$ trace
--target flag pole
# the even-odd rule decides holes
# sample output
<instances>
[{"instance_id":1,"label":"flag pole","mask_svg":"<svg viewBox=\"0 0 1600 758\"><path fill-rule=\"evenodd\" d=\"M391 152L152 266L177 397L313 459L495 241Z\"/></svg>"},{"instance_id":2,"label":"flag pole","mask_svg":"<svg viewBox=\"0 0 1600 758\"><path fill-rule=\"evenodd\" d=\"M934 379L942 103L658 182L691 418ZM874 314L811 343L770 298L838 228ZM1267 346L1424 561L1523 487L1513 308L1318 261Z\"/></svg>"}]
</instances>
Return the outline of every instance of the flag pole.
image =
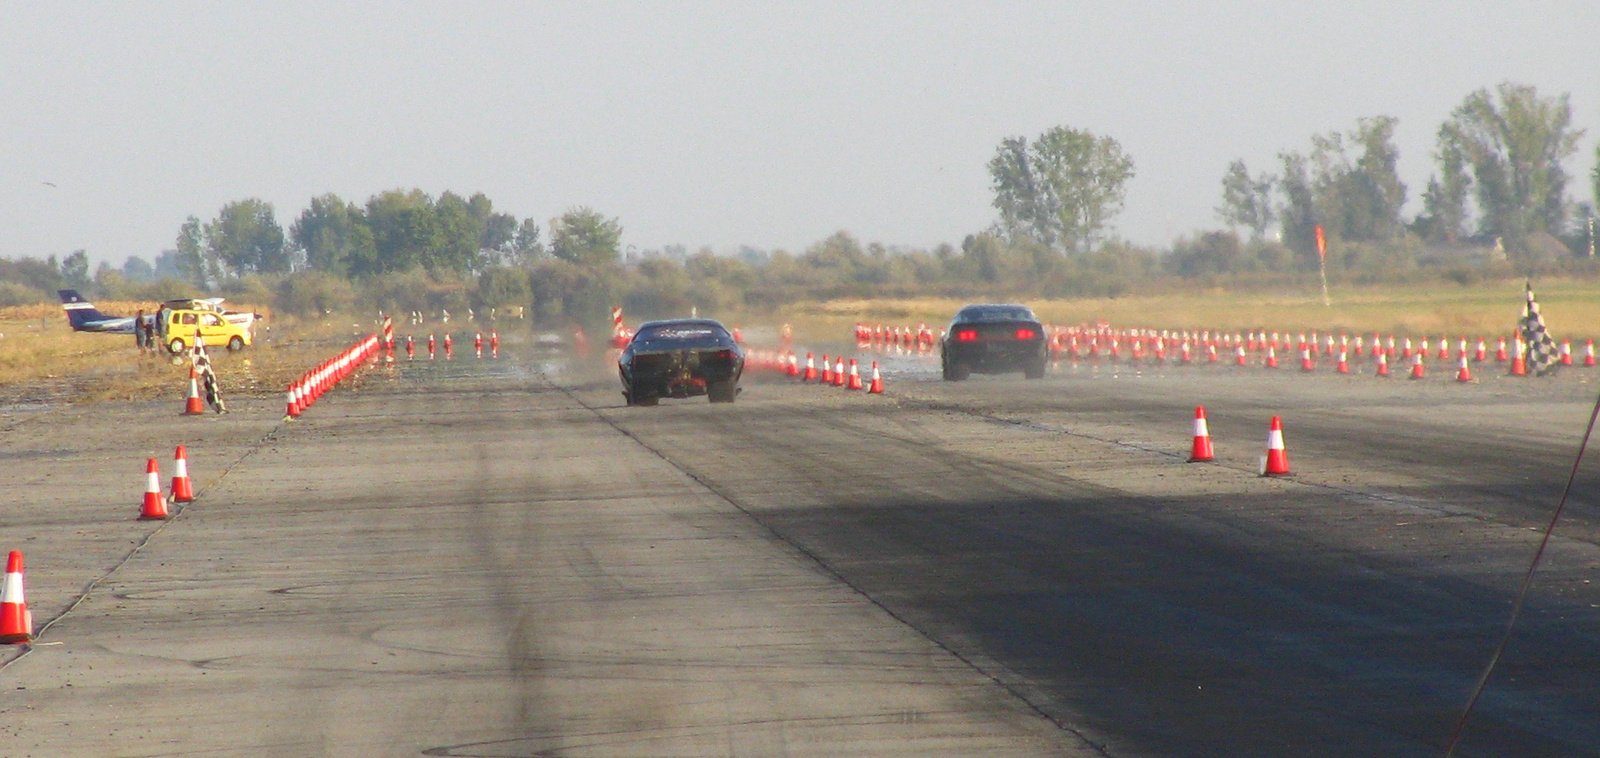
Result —
<instances>
[{"instance_id":1,"label":"flag pole","mask_svg":"<svg viewBox=\"0 0 1600 758\"><path fill-rule=\"evenodd\" d=\"M1326 274L1326 240L1324 228L1320 224L1315 226L1315 239L1319 256L1319 269L1321 280L1322 294L1325 307L1331 307L1331 303Z\"/></svg>"}]
</instances>

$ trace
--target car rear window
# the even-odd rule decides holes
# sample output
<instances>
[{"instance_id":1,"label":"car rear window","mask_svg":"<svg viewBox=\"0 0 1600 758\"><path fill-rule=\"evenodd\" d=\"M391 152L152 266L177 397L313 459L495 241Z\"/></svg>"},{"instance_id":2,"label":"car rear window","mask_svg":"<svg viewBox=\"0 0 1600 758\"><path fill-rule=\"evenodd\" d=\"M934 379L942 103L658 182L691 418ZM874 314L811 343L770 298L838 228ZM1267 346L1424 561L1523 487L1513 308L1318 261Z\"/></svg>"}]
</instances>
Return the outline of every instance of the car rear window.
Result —
<instances>
[{"instance_id":1,"label":"car rear window","mask_svg":"<svg viewBox=\"0 0 1600 758\"><path fill-rule=\"evenodd\" d=\"M963 308L957 313L956 320L969 323L978 323L1012 321L1038 321L1030 309L1023 306L999 305L987 305L983 306L970 306Z\"/></svg>"},{"instance_id":2,"label":"car rear window","mask_svg":"<svg viewBox=\"0 0 1600 758\"><path fill-rule=\"evenodd\" d=\"M733 341L730 335L724 330L716 326L704 324L669 324L642 328L635 337L635 341L652 347L671 345L687 347L702 347L731 346Z\"/></svg>"}]
</instances>

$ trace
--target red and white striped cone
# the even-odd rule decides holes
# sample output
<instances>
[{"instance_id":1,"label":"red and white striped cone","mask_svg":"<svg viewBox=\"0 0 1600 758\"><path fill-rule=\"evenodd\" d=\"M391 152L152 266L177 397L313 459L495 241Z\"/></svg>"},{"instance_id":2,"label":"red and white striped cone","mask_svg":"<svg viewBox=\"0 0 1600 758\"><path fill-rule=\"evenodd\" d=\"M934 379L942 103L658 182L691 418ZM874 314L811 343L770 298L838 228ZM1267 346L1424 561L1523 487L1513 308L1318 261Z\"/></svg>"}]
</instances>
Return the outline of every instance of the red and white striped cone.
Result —
<instances>
[{"instance_id":1,"label":"red and white striped cone","mask_svg":"<svg viewBox=\"0 0 1600 758\"><path fill-rule=\"evenodd\" d=\"M1190 462L1204 462L1213 460L1213 450L1212 441L1209 432L1205 410L1203 406L1196 406L1195 415L1193 426L1193 442Z\"/></svg>"},{"instance_id":2,"label":"red and white striped cone","mask_svg":"<svg viewBox=\"0 0 1600 758\"><path fill-rule=\"evenodd\" d=\"M32 640L32 618L25 601L23 554L19 551L11 551L8 556L5 577L0 586L0 644L26 644Z\"/></svg>"},{"instance_id":3,"label":"red and white striped cone","mask_svg":"<svg viewBox=\"0 0 1600 758\"><path fill-rule=\"evenodd\" d=\"M1586 339L1585 350L1585 356L1582 365L1586 367L1592 367L1596 366L1596 359L1593 339Z\"/></svg>"},{"instance_id":4,"label":"red and white striped cone","mask_svg":"<svg viewBox=\"0 0 1600 758\"><path fill-rule=\"evenodd\" d=\"M407 335L405 348L408 361L413 361L415 357L415 343L413 335Z\"/></svg>"},{"instance_id":5,"label":"red and white striped cone","mask_svg":"<svg viewBox=\"0 0 1600 758\"><path fill-rule=\"evenodd\" d=\"M869 394L884 394L883 382L879 370L879 365L877 361L873 361L871 365L871 379L867 390Z\"/></svg>"},{"instance_id":6,"label":"red and white striped cone","mask_svg":"<svg viewBox=\"0 0 1600 758\"><path fill-rule=\"evenodd\" d=\"M1520 336L1514 339L1514 354L1509 371L1511 375L1522 376L1527 374L1526 368L1524 346Z\"/></svg>"},{"instance_id":7,"label":"red and white striped cone","mask_svg":"<svg viewBox=\"0 0 1600 758\"><path fill-rule=\"evenodd\" d=\"M492 359L499 359L499 347L500 343L497 332L492 329L490 338L491 356Z\"/></svg>"},{"instance_id":8,"label":"red and white striped cone","mask_svg":"<svg viewBox=\"0 0 1600 758\"><path fill-rule=\"evenodd\" d=\"M1310 372L1315 370L1315 364L1311 354L1311 350L1308 348L1302 348L1301 369L1304 372Z\"/></svg>"},{"instance_id":9,"label":"red and white striped cone","mask_svg":"<svg viewBox=\"0 0 1600 758\"><path fill-rule=\"evenodd\" d=\"M1280 417L1275 416L1271 419L1268 438L1268 449L1261 466L1261 475L1265 476L1284 475L1290 474L1290 470L1285 447L1281 421Z\"/></svg>"},{"instance_id":10,"label":"red and white striped cone","mask_svg":"<svg viewBox=\"0 0 1600 758\"><path fill-rule=\"evenodd\" d=\"M1378 348L1377 353L1377 359L1376 376L1386 378L1391 376L1388 361L1388 356L1387 351Z\"/></svg>"},{"instance_id":11,"label":"red and white striped cone","mask_svg":"<svg viewBox=\"0 0 1600 758\"><path fill-rule=\"evenodd\" d=\"M846 382L846 376L844 370L844 359L841 357L835 357L835 365L833 371L833 386L838 387L844 387Z\"/></svg>"},{"instance_id":12,"label":"red and white striped cone","mask_svg":"<svg viewBox=\"0 0 1600 758\"><path fill-rule=\"evenodd\" d=\"M1404 337L1402 359L1410 359L1414 352L1412 341L1410 337Z\"/></svg>"},{"instance_id":13,"label":"red and white striped cone","mask_svg":"<svg viewBox=\"0 0 1600 758\"><path fill-rule=\"evenodd\" d=\"M1279 363L1276 354L1275 345L1269 343L1267 350L1267 355L1265 361L1265 367L1271 369L1275 369L1279 367Z\"/></svg>"},{"instance_id":14,"label":"red and white striped cone","mask_svg":"<svg viewBox=\"0 0 1600 758\"><path fill-rule=\"evenodd\" d=\"M175 466L170 491L171 501L177 503L185 503L193 501L194 495L190 478L188 472L186 450L184 446L178 445L175 451Z\"/></svg>"},{"instance_id":15,"label":"red and white striped cone","mask_svg":"<svg viewBox=\"0 0 1600 758\"><path fill-rule=\"evenodd\" d=\"M1248 364L1248 360L1245 346L1241 344L1237 346L1236 355L1236 366L1245 366Z\"/></svg>"},{"instance_id":16,"label":"red and white striped cone","mask_svg":"<svg viewBox=\"0 0 1600 758\"><path fill-rule=\"evenodd\" d=\"M1496 361L1500 363L1504 363L1508 361L1508 357L1506 343L1506 338L1500 337L1498 341L1498 347L1496 353Z\"/></svg>"},{"instance_id":17,"label":"red and white striped cone","mask_svg":"<svg viewBox=\"0 0 1600 758\"><path fill-rule=\"evenodd\" d=\"M1190 344L1187 340L1182 342L1180 348L1180 362L1185 365L1192 364L1191 348Z\"/></svg>"},{"instance_id":18,"label":"red and white striped cone","mask_svg":"<svg viewBox=\"0 0 1600 758\"><path fill-rule=\"evenodd\" d=\"M430 334L428 338L427 345L428 357L430 361L435 360L436 356L436 338L434 334Z\"/></svg>"},{"instance_id":19,"label":"red and white striped cone","mask_svg":"<svg viewBox=\"0 0 1600 758\"><path fill-rule=\"evenodd\" d=\"M139 518L143 520L163 520L168 518L167 502L161 491L159 470L157 460L149 457L147 464L147 484Z\"/></svg>"},{"instance_id":20,"label":"red and white striped cone","mask_svg":"<svg viewBox=\"0 0 1600 758\"><path fill-rule=\"evenodd\" d=\"M833 376L832 365L829 358L826 354L822 354L821 359L822 367L820 377L820 384L828 385L833 383Z\"/></svg>"},{"instance_id":21,"label":"red and white striped cone","mask_svg":"<svg viewBox=\"0 0 1600 758\"><path fill-rule=\"evenodd\" d=\"M1364 356L1364 340L1362 335L1357 334L1354 339L1353 354L1355 357L1360 358Z\"/></svg>"},{"instance_id":22,"label":"red and white striped cone","mask_svg":"<svg viewBox=\"0 0 1600 758\"><path fill-rule=\"evenodd\" d=\"M286 421L299 417L300 410L297 404L296 391L297 382L291 382L286 391L286 411L284 419Z\"/></svg>"},{"instance_id":23,"label":"red and white striped cone","mask_svg":"<svg viewBox=\"0 0 1600 758\"><path fill-rule=\"evenodd\" d=\"M1569 339L1562 339L1560 346L1560 365L1565 366L1572 366L1573 364Z\"/></svg>"},{"instance_id":24,"label":"red and white striped cone","mask_svg":"<svg viewBox=\"0 0 1600 758\"><path fill-rule=\"evenodd\" d=\"M806 366L801 377L802 382L810 383L817 380L818 374L815 367L813 353L808 351L806 362Z\"/></svg>"},{"instance_id":25,"label":"red and white striped cone","mask_svg":"<svg viewBox=\"0 0 1600 758\"><path fill-rule=\"evenodd\" d=\"M1348 357L1347 349L1341 347L1336 368L1337 373L1342 374L1349 374Z\"/></svg>"},{"instance_id":26,"label":"red and white striped cone","mask_svg":"<svg viewBox=\"0 0 1600 758\"><path fill-rule=\"evenodd\" d=\"M863 384L858 372L857 360L853 358L849 360L849 375L847 385L847 389L854 390L863 390Z\"/></svg>"},{"instance_id":27,"label":"red and white striped cone","mask_svg":"<svg viewBox=\"0 0 1600 758\"><path fill-rule=\"evenodd\" d=\"M1207 364L1215 364L1219 362L1219 358L1216 343L1213 341L1207 343Z\"/></svg>"},{"instance_id":28,"label":"red and white striped cone","mask_svg":"<svg viewBox=\"0 0 1600 758\"><path fill-rule=\"evenodd\" d=\"M483 336L480 331L475 333L474 341L475 357L477 359L482 359L483 355Z\"/></svg>"},{"instance_id":29,"label":"red and white striped cone","mask_svg":"<svg viewBox=\"0 0 1600 758\"><path fill-rule=\"evenodd\" d=\"M1480 336L1477 341L1474 357L1474 361L1481 363L1485 361L1487 357L1487 350L1485 342Z\"/></svg>"},{"instance_id":30,"label":"red and white striped cone","mask_svg":"<svg viewBox=\"0 0 1600 758\"><path fill-rule=\"evenodd\" d=\"M443 343L445 357L446 361L453 360L453 335L447 332L444 336Z\"/></svg>"},{"instance_id":31,"label":"red and white striped cone","mask_svg":"<svg viewBox=\"0 0 1600 758\"><path fill-rule=\"evenodd\" d=\"M198 374L195 368L191 366L185 409L181 415L189 416L204 415L205 411L204 403L199 394L199 388Z\"/></svg>"},{"instance_id":32,"label":"red and white striped cone","mask_svg":"<svg viewBox=\"0 0 1600 758\"><path fill-rule=\"evenodd\" d=\"M1464 351L1460 357L1458 365L1458 371L1456 377L1456 381L1461 382L1473 382L1467 355Z\"/></svg>"},{"instance_id":33,"label":"red and white striped cone","mask_svg":"<svg viewBox=\"0 0 1600 758\"><path fill-rule=\"evenodd\" d=\"M1423 353L1419 352L1413 355L1413 360L1411 372L1409 378L1412 379L1421 379L1425 378L1425 369L1423 361Z\"/></svg>"},{"instance_id":34,"label":"red and white striped cone","mask_svg":"<svg viewBox=\"0 0 1600 758\"><path fill-rule=\"evenodd\" d=\"M784 370L787 377L793 378L797 377L801 374L798 365L797 356L792 350L787 353Z\"/></svg>"}]
</instances>

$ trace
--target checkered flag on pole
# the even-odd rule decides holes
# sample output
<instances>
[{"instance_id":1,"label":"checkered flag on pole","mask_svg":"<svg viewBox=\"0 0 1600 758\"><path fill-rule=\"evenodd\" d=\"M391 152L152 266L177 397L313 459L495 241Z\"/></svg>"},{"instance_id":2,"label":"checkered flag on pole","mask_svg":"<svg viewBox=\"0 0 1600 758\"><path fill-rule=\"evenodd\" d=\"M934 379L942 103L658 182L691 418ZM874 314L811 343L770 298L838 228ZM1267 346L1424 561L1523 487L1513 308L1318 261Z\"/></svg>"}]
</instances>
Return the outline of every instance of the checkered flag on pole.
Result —
<instances>
[{"instance_id":1,"label":"checkered flag on pole","mask_svg":"<svg viewBox=\"0 0 1600 758\"><path fill-rule=\"evenodd\" d=\"M1519 327L1523 340L1527 346L1527 368L1530 374L1543 375L1552 372L1558 364L1558 350L1544 323L1529 282L1526 291L1526 300L1524 313L1519 322Z\"/></svg>"},{"instance_id":2,"label":"checkered flag on pole","mask_svg":"<svg viewBox=\"0 0 1600 758\"><path fill-rule=\"evenodd\" d=\"M204 387L206 402L218 413L226 413L227 409L220 393L220 386L215 372L209 359L200 330L197 329L192 350L190 355L192 364Z\"/></svg>"}]
</instances>

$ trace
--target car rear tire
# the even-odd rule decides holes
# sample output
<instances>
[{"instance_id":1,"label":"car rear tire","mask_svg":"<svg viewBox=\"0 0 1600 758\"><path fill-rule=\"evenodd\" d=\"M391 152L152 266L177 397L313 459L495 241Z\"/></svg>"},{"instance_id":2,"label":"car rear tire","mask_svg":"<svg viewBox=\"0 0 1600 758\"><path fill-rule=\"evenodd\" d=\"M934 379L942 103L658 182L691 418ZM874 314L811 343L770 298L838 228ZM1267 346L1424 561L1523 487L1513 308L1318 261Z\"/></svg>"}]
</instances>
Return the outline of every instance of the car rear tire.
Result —
<instances>
[{"instance_id":1,"label":"car rear tire","mask_svg":"<svg viewBox=\"0 0 1600 758\"><path fill-rule=\"evenodd\" d=\"M707 388L709 403L733 403L737 395L737 388L735 382L730 380L709 384Z\"/></svg>"},{"instance_id":2,"label":"car rear tire","mask_svg":"<svg viewBox=\"0 0 1600 758\"><path fill-rule=\"evenodd\" d=\"M968 378L970 374L970 369L958 363L953 363L947 360L943 364L943 380L948 381L962 381Z\"/></svg>"}]
</instances>

